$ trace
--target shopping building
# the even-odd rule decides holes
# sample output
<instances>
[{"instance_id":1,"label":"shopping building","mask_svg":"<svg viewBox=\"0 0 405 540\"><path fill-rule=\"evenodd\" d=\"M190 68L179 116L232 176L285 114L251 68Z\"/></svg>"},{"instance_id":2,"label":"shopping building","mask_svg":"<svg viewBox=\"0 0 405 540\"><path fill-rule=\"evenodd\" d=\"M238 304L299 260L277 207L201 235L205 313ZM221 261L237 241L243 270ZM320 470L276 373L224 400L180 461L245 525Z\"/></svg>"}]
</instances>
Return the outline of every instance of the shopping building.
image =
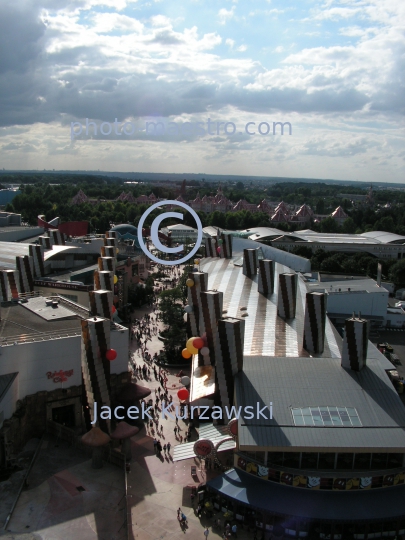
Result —
<instances>
[{"instance_id":1,"label":"shopping building","mask_svg":"<svg viewBox=\"0 0 405 540\"><path fill-rule=\"evenodd\" d=\"M190 396L191 405L226 408L234 404L237 412L253 406L253 418L241 414L237 421L237 429L227 430L226 422L217 419L211 429L214 440L210 440L209 429L204 428L205 439L199 443L209 448L214 459L224 447L233 448L233 467L206 484L214 508L230 511L237 521L280 535L322 538L373 538L405 534L405 409L388 375L393 366L368 340L369 322L356 313L346 321L343 340L326 316L327 296L325 292L311 292L303 276L283 264L282 253L274 250L272 259L266 259L262 248L253 241L223 236L211 245L206 240L207 257L200 262L199 271L190 274L188 319L191 335L204 336L209 353L194 355ZM187 457L187 445L180 445L182 449L175 459Z\"/></svg>"},{"instance_id":2,"label":"shopping building","mask_svg":"<svg viewBox=\"0 0 405 540\"><path fill-rule=\"evenodd\" d=\"M118 305L121 300L119 282L117 294L114 293L114 277L117 266L116 255L117 251L115 234L108 232L101 250L98 267L94 274L94 286L87 293L88 302L84 306L58 295L42 296L39 292L29 291L23 294L17 289L16 282L27 281L31 274L23 271L40 261L40 247L35 245L39 252L21 257L20 270L3 270L0 274L3 293L0 314L0 467L12 468L15 463L15 457L29 439L42 436L50 422L56 422L80 434L90 426L94 403L109 405L119 398L125 385L131 387L128 369L128 329L115 322L116 309L113 303L116 295ZM101 425L106 432L110 431L110 425Z\"/></svg>"}]
</instances>

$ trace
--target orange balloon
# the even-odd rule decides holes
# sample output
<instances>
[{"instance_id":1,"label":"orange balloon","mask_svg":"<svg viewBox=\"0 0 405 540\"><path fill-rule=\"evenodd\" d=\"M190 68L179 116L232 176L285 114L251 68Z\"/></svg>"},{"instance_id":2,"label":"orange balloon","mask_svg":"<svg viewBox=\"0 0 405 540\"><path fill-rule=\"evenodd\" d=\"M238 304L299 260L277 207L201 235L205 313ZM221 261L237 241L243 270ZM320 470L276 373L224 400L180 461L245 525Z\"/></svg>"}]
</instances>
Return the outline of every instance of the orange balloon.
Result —
<instances>
[{"instance_id":1,"label":"orange balloon","mask_svg":"<svg viewBox=\"0 0 405 540\"><path fill-rule=\"evenodd\" d=\"M183 358L187 359L191 358L192 355L191 354L187 348L184 348L181 353Z\"/></svg>"}]
</instances>

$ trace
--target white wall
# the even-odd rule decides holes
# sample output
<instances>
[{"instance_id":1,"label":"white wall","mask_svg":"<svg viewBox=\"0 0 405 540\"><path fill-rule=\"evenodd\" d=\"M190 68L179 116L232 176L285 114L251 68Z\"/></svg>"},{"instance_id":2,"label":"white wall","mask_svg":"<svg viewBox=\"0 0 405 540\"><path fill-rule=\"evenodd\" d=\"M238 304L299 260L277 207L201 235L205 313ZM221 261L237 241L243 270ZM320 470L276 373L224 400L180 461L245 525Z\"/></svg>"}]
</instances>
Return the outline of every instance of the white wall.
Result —
<instances>
[{"instance_id":1,"label":"white wall","mask_svg":"<svg viewBox=\"0 0 405 540\"><path fill-rule=\"evenodd\" d=\"M21 399L28 395L41 391L51 391L61 387L65 388L82 384L81 363L81 335L44 341L6 346L2 346L0 360L0 375L19 371L18 395L15 399ZM111 332L111 347L117 351L117 359L111 362L111 373L117 374L128 371L128 329L122 327L122 330ZM47 372L66 371L73 369L73 375L64 383L54 383L52 379L48 379Z\"/></svg>"},{"instance_id":2,"label":"white wall","mask_svg":"<svg viewBox=\"0 0 405 540\"><path fill-rule=\"evenodd\" d=\"M65 388L75 385L80 385L82 381L81 372L81 361L80 336L71 336L73 337L61 338L41 342L25 343L2 347L2 354L0 358L0 375L19 371L19 377L18 399L22 399L27 395L35 393L42 390L49 391L62 387L62 383L54 383L52 379L47 378L47 372L74 370L73 374L63 386Z\"/></svg>"},{"instance_id":3,"label":"white wall","mask_svg":"<svg viewBox=\"0 0 405 540\"><path fill-rule=\"evenodd\" d=\"M111 347L117 351L117 358L111 362L111 373L115 374L129 371L128 370L128 361L129 339L129 332L127 328L123 327L122 326L122 330L116 331L111 332L110 343L111 343Z\"/></svg>"},{"instance_id":4,"label":"white wall","mask_svg":"<svg viewBox=\"0 0 405 540\"><path fill-rule=\"evenodd\" d=\"M327 292L327 309L329 313L348 314L353 312L371 316L385 317L387 312L387 307L389 292L367 292L343 291L339 293Z\"/></svg>"}]
</instances>

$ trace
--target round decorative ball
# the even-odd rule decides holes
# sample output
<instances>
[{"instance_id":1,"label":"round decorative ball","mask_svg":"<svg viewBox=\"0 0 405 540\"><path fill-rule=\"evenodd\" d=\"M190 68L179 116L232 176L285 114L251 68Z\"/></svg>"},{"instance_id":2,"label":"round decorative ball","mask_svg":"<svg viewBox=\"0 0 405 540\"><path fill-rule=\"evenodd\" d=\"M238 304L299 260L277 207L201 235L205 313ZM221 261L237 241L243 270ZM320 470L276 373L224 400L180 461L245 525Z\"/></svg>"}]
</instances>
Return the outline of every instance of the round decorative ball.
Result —
<instances>
[{"instance_id":1,"label":"round decorative ball","mask_svg":"<svg viewBox=\"0 0 405 540\"><path fill-rule=\"evenodd\" d=\"M178 398L182 401L184 401L188 399L189 395L189 393L187 389L185 388L181 388L177 393Z\"/></svg>"},{"instance_id":2,"label":"round decorative ball","mask_svg":"<svg viewBox=\"0 0 405 540\"><path fill-rule=\"evenodd\" d=\"M116 360L117 354L116 350L112 349L108 349L106 352L106 358L110 361Z\"/></svg>"}]
</instances>

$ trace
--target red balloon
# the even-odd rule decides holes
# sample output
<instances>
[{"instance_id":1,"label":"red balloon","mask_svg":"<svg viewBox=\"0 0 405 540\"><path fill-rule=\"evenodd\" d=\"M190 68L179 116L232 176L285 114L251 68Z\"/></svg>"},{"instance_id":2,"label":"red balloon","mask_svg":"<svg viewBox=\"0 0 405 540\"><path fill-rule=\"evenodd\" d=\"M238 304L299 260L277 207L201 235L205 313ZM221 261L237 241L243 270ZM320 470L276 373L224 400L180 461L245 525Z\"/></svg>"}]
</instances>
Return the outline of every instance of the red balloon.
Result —
<instances>
[{"instance_id":1,"label":"red balloon","mask_svg":"<svg viewBox=\"0 0 405 540\"><path fill-rule=\"evenodd\" d=\"M110 349L106 351L106 358L110 361L116 360L117 354L116 350L112 349Z\"/></svg>"},{"instance_id":2,"label":"red balloon","mask_svg":"<svg viewBox=\"0 0 405 540\"><path fill-rule=\"evenodd\" d=\"M189 393L187 389L183 388L181 388L177 393L178 398L182 401L184 401L188 399L189 395Z\"/></svg>"},{"instance_id":3,"label":"red balloon","mask_svg":"<svg viewBox=\"0 0 405 540\"><path fill-rule=\"evenodd\" d=\"M196 349L200 349L204 346L204 342L202 338L198 337L197 337L193 340L193 344Z\"/></svg>"}]
</instances>

